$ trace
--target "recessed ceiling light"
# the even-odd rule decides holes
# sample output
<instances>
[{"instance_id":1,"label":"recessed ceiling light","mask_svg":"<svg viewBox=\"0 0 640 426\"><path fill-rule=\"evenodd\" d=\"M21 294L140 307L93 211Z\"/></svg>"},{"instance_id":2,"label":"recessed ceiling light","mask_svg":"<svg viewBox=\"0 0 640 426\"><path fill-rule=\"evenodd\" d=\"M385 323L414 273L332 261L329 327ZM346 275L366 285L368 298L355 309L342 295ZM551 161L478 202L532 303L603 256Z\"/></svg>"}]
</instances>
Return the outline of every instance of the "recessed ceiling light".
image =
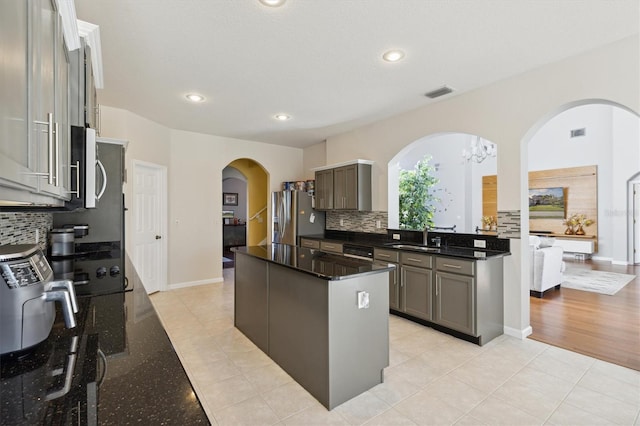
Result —
<instances>
[{"instance_id":1,"label":"recessed ceiling light","mask_svg":"<svg viewBox=\"0 0 640 426\"><path fill-rule=\"evenodd\" d=\"M390 50L386 52L382 55L383 59L388 62L396 62L404 58L405 55L403 51L399 50L395 49L397 50Z\"/></svg>"},{"instance_id":2,"label":"recessed ceiling light","mask_svg":"<svg viewBox=\"0 0 640 426\"><path fill-rule=\"evenodd\" d=\"M188 94L185 96L189 101L196 102L202 102L205 100L204 96L197 94Z\"/></svg>"},{"instance_id":3,"label":"recessed ceiling light","mask_svg":"<svg viewBox=\"0 0 640 426\"><path fill-rule=\"evenodd\" d=\"M278 7L284 4L285 0L259 0L261 3L267 6L274 7Z\"/></svg>"},{"instance_id":4,"label":"recessed ceiling light","mask_svg":"<svg viewBox=\"0 0 640 426\"><path fill-rule=\"evenodd\" d=\"M286 114L277 114L274 116L277 120L282 121L286 121L290 119L292 117Z\"/></svg>"}]
</instances>

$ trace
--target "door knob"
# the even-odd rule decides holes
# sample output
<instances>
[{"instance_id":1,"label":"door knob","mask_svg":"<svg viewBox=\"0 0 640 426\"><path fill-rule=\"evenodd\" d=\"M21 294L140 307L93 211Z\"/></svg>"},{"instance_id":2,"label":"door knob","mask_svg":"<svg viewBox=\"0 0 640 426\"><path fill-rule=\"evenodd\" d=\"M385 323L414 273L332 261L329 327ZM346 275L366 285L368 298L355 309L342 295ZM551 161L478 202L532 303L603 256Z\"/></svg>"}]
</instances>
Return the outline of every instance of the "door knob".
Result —
<instances>
[{"instance_id":1,"label":"door knob","mask_svg":"<svg viewBox=\"0 0 640 426\"><path fill-rule=\"evenodd\" d=\"M155 238L157 240L161 239L162 237L160 235L156 235Z\"/></svg>"}]
</instances>

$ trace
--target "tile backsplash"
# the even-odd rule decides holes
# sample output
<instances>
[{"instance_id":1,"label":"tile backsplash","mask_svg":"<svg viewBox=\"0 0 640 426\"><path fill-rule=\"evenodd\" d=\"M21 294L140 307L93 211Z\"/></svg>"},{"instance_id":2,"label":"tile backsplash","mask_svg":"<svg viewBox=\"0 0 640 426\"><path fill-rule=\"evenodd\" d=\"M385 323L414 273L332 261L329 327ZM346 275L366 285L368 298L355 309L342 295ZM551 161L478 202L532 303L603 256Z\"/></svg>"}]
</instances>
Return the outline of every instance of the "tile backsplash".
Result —
<instances>
[{"instance_id":1,"label":"tile backsplash","mask_svg":"<svg viewBox=\"0 0 640 426\"><path fill-rule=\"evenodd\" d=\"M327 211L325 228L329 230L363 232L385 234L387 233L388 219L388 213L384 211L337 211Z\"/></svg>"},{"instance_id":2,"label":"tile backsplash","mask_svg":"<svg viewBox=\"0 0 640 426\"><path fill-rule=\"evenodd\" d=\"M17 213L0 213L0 245L11 244L31 244L36 243L36 230L38 230L38 243L43 250L46 250L48 231L52 228L53 216L51 213L26 213L21 212Z\"/></svg>"}]
</instances>

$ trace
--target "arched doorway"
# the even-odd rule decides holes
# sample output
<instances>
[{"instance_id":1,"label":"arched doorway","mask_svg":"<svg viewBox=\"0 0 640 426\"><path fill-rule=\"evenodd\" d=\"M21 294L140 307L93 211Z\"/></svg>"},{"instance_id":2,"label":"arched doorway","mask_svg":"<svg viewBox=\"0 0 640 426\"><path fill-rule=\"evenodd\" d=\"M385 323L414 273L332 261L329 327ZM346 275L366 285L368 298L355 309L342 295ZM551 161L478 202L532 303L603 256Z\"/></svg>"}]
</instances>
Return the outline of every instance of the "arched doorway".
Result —
<instances>
[{"instance_id":1,"label":"arched doorway","mask_svg":"<svg viewBox=\"0 0 640 426\"><path fill-rule=\"evenodd\" d=\"M597 245L592 259L566 249L564 257L566 268L562 278L563 282L576 271L580 271L582 283L588 280L586 273L593 271L636 276L614 295L593 293L563 286L546 294L542 299L530 298L528 305L532 330L530 338L632 368L638 368L636 351L628 352L628 348L637 348L640 344L635 328L640 317L635 295L640 284L637 278L639 269L631 265L635 263L633 251L637 239L633 224L634 205L633 190L639 175L640 165L640 119L638 114L621 105L603 100L583 100L564 105L543 118L530 130L522 141L522 184L526 189L533 173L541 170L552 181L554 172L592 166L596 171L595 214L597 219L587 232L587 238L594 238ZM522 231L524 240L534 226L526 201L527 192L525 188L522 199ZM575 209L575 199L568 199L566 207L567 213L582 213L580 208ZM568 183L569 194L578 191ZM614 329L601 325L617 323ZM556 241L571 237L559 236Z\"/></svg>"},{"instance_id":2,"label":"arched doorway","mask_svg":"<svg viewBox=\"0 0 640 426\"><path fill-rule=\"evenodd\" d=\"M262 165L252 159L242 158L230 162L222 171L223 192L223 267L233 266L233 254L230 250L231 247L245 245L262 245L267 239L268 211L267 207L268 197L268 174ZM238 237L242 234L244 238Z\"/></svg>"}]
</instances>

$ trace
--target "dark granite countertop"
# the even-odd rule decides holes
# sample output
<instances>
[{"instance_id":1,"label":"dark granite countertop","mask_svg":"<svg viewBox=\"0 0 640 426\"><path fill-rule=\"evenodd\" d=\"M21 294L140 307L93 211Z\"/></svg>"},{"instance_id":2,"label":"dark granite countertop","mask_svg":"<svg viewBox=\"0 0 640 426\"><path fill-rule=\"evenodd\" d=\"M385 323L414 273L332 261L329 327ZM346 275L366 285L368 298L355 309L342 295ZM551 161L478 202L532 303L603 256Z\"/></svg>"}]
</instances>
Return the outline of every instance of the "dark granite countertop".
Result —
<instances>
[{"instance_id":1,"label":"dark granite countertop","mask_svg":"<svg viewBox=\"0 0 640 426\"><path fill-rule=\"evenodd\" d=\"M489 250L480 248L473 248L449 246L443 246L439 248L407 243L393 243L377 246L381 248L405 251L411 251L420 253L431 254L440 256L462 258L472 260L485 260L489 258L503 257L511 255L512 253L493 250Z\"/></svg>"},{"instance_id":2,"label":"dark granite countertop","mask_svg":"<svg viewBox=\"0 0 640 426\"><path fill-rule=\"evenodd\" d=\"M488 258L502 257L512 255L509 251L498 250L450 245L438 247L424 245L413 241L408 241L390 240L385 234L368 234L352 232L346 232L340 233L335 231L328 235L306 235L301 238L353 244L360 245L376 248L380 248L405 251L411 251L448 257L454 257L475 260L484 260Z\"/></svg>"},{"instance_id":3,"label":"dark granite countertop","mask_svg":"<svg viewBox=\"0 0 640 426\"><path fill-rule=\"evenodd\" d=\"M0 358L0 425L80 425L95 424L108 425L153 424L209 425L207 417L131 262L127 259L125 265L130 291L94 296L78 297L79 311L76 315L77 325L74 329L66 329L59 311L49 338L21 357L14 354Z\"/></svg>"},{"instance_id":4,"label":"dark granite countertop","mask_svg":"<svg viewBox=\"0 0 640 426\"><path fill-rule=\"evenodd\" d=\"M268 245L231 248L237 253L246 254L266 261L284 266L328 280L341 280L364 275L392 271L396 266L353 258L338 254L329 253L314 249L275 243Z\"/></svg>"}]
</instances>

